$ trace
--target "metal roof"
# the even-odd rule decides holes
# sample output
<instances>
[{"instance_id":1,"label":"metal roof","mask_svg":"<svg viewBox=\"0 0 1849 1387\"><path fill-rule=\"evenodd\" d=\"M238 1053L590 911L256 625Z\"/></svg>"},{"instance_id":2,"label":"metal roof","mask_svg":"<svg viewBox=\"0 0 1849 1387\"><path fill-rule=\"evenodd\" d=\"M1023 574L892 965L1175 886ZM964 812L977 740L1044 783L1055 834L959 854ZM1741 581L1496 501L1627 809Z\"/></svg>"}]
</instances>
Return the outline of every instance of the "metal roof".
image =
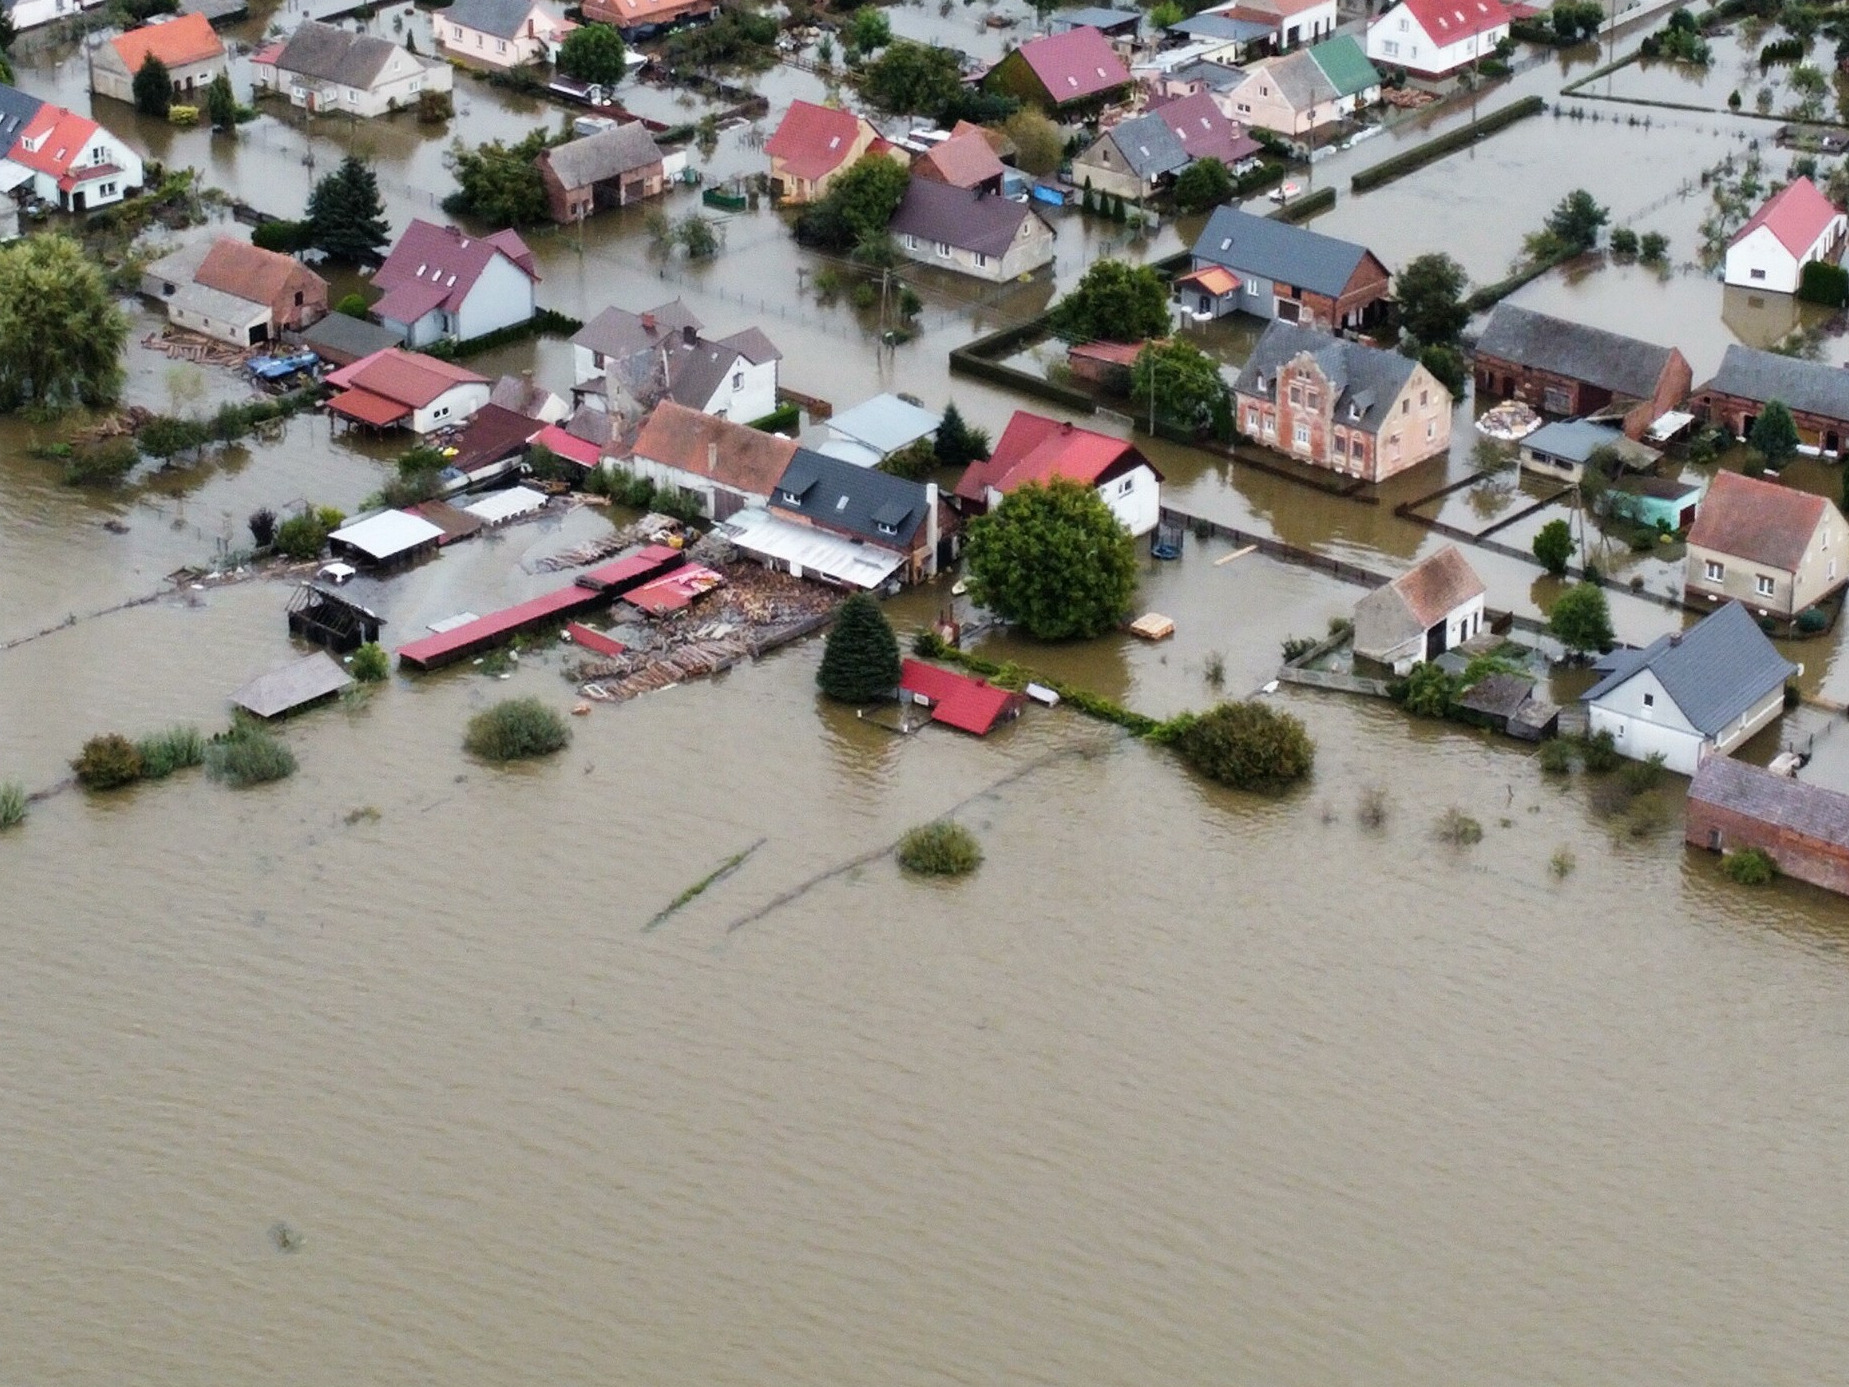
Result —
<instances>
[{"instance_id":1,"label":"metal roof","mask_svg":"<svg viewBox=\"0 0 1849 1387\"><path fill-rule=\"evenodd\" d=\"M860 543L812 526L783 520L758 507L748 507L717 526L717 532L742 551L855 587L872 590L886 581L904 562L904 555L879 545Z\"/></svg>"},{"instance_id":2,"label":"metal roof","mask_svg":"<svg viewBox=\"0 0 1849 1387\"><path fill-rule=\"evenodd\" d=\"M1207 39L1218 39L1236 43L1253 42L1267 38L1273 32L1273 26L1254 21L1236 19L1220 13L1200 13L1167 26L1170 31Z\"/></svg>"},{"instance_id":3,"label":"metal roof","mask_svg":"<svg viewBox=\"0 0 1849 1387\"><path fill-rule=\"evenodd\" d=\"M1849 420L1849 369L1737 345L1727 346L1718 373L1695 393L1715 392L1762 403L1777 399L1792 409L1833 420Z\"/></svg>"},{"instance_id":4,"label":"metal roof","mask_svg":"<svg viewBox=\"0 0 1849 1387\"><path fill-rule=\"evenodd\" d=\"M1590 705L1609 694L1646 668L1652 672L1686 719L1705 736L1716 736L1796 673L1798 668L1780 654L1742 605L1732 601L1701 620L1688 631L1662 636L1643 649L1615 651L1599 660L1595 668L1606 676L1581 696Z\"/></svg>"},{"instance_id":5,"label":"metal roof","mask_svg":"<svg viewBox=\"0 0 1849 1387\"><path fill-rule=\"evenodd\" d=\"M799 447L772 494L773 505L804 515L816 524L855 535L873 543L905 552L926 514L929 493L923 485ZM896 507L899 518L894 519L889 507Z\"/></svg>"},{"instance_id":6,"label":"metal roof","mask_svg":"<svg viewBox=\"0 0 1849 1387\"><path fill-rule=\"evenodd\" d=\"M252 679L231 695L231 702L261 718L272 718L330 695L353 683L352 677L326 651L319 651Z\"/></svg>"},{"instance_id":7,"label":"metal roof","mask_svg":"<svg viewBox=\"0 0 1849 1387\"><path fill-rule=\"evenodd\" d=\"M1191 250L1195 260L1224 266L1236 273L1280 281L1333 298L1340 296L1368 251L1363 246L1224 206L1217 208Z\"/></svg>"},{"instance_id":8,"label":"metal roof","mask_svg":"<svg viewBox=\"0 0 1849 1387\"><path fill-rule=\"evenodd\" d=\"M1314 45L1307 51L1340 96L1352 96L1381 85L1382 77L1367 58L1361 45L1353 35L1343 34Z\"/></svg>"},{"instance_id":9,"label":"metal roof","mask_svg":"<svg viewBox=\"0 0 1849 1387\"><path fill-rule=\"evenodd\" d=\"M407 511L389 510L349 525L329 535L329 541L358 550L377 561L382 561L443 537L442 527Z\"/></svg>"},{"instance_id":10,"label":"metal roof","mask_svg":"<svg viewBox=\"0 0 1849 1387\"><path fill-rule=\"evenodd\" d=\"M1477 354L1565 376L1637 400L1651 400L1674 350L1505 303L1497 305L1477 346Z\"/></svg>"},{"instance_id":11,"label":"metal roof","mask_svg":"<svg viewBox=\"0 0 1849 1387\"><path fill-rule=\"evenodd\" d=\"M942 417L890 393L882 393L832 416L824 425L828 430L842 438L863 444L884 456L936 432Z\"/></svg>"},{"instance_id":12,"label":"metal roof","mask_svg":"<svg viewBox=\"0 0 1849 1387\"><path fill-rule=\"evenodd\" d=\"M1521 448L1575 463L1585 463L1594 451L1602 447L1617 447L1627 439L1622 430L1612 426L1583 419L1550 422L1521 439Z\"/></svg>"},{"instance_id":13,"label":"metal roof","mask_svg":"<svg viewBox=\"0 0 1849 1387\"><path fill-rule=\"evenodd\" d=\"M547 499L544 493L524 486L516 486L508 489L491 493L464 507L464 511L480 519L484 524L492 526L535 512L544 507Z\"/></svg>"},{"instance_id":14,"label":"metal roof","mask_svg":"<svg viewBox=\"0 0 1849 1387\"><path fill-rule=\"evenodd\" d=\"M331 313L302 330L302 342L337 365L345 365L387 348L402 345L404 338L401 332L340 313Z\"/></svg>"}]
</instances>

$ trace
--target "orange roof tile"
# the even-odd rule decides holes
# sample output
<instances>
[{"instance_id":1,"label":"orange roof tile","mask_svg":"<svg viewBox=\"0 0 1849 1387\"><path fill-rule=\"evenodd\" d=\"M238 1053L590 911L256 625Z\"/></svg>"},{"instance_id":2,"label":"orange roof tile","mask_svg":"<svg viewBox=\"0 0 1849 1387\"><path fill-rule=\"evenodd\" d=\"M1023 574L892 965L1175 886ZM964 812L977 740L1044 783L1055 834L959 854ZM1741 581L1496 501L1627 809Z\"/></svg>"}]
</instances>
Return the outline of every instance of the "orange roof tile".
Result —
<instances>
[{"instance_id":1,"label":"orange roof tile","mask_svg":"<svg viewBox=\"0 0 1849 1387\"><path fill-rule=\"evenodd\" d=\"M204 14L194 12L132 30L112 40L112 45L130 73L138 72L149 56L158 57L169 69L224 56L225 48Z\"/></svg>"}]
</instances>

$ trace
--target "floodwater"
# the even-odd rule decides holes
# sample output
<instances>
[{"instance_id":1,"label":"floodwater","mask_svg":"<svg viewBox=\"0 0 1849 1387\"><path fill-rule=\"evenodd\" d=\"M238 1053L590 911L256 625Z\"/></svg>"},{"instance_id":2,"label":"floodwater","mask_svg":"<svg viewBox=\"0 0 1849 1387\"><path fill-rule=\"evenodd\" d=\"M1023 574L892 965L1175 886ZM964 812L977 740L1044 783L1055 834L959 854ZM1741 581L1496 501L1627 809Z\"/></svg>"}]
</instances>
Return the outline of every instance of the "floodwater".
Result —
<instances>
[{"instance_id":1,"label":"floodwater","mask_svg":"<svg viewBox=\"0 0 1849 1387\"><path fill-rule=\"evenodd\" d=\"M1337 696L1281 691L1319 742L1314 780L1275 801L1223 792L1099 722L1038 707L985 742L935 728L902 738L816 697L814 640L708 680L573 719L574 745L546 764L495 770L459 750L466 717L509 693L570 705L555 652L529 652L506 681L466 665L315 711L283 727L303 769L279 785L234 793L191 773L107 797L55 791L0 841L0 1217L0 1379L67 1380L704 1382L1810 1383L1834 1380L1849 1351L1842 1154L1849 1132L1849 909L1805 887L1740 890L1675 835L1615 835L1584 775L1549 783L1522 745ZM350 508L379 484L383 462L311 416L247 450L100 496L62 487L22 422L0 428L0 644L157 590L161 574L239 544L248 511L305 499ZM1052 289L929 285L921 335L882 353L863 314L814 293L816 268L768 211L733 218L714 264L655 263L639 247L640 218L602 218L576 238L540 235L544 301L577 314L683 295L716 332L760 322L784 350L787 382L841 404L900 387L997 431L1020 401L944 371L948 346L1038 310ZM86 735L224 723L228 691L289 655L280 581L180 591L0 649L0 778L50 790ZM1189 536L1180 562L1144 565L1138 605L1176 618L1174 640L1044 648L994 635L981 648L1165 715L1264 683L1285 637L1320 634L1360 593L1324 574ZM1468 473L1468 449L1394 480L1374 507L1331 498L1245 465L1155 440L1146 445L1183 509L1388 571L1442 542L1392 508ZM398 644L440 616L553 586L531 566L607 523L587 508L466 544L372 590ZM905 879L883 851L907 826L952 811L980 835L988 861L954 885ZM1555 591L1531 566L1473 549L1494 605L1538 612ZM1062 220L1058 284L1122 235ZM195 387L140 352L130 393L163 409ZM492 365L570 385L551 343L496 353ZM1619 634L1644 640L1680 618L1616 590ZM1844 696L1834 640L1805 648L1806 686ZM1453 805L1483 823L1478 847L1438 844L1432 820ZM1504 514L1506 477L1446 504L1447 517ZM955 601L941 582L892 604L908 629ZM1690 137L1653 129L1624 155L1683 159ZM738 852L744 863L650 930L659 911ZM1509 235L1459 225L1460 251L1491 263ZM1816 719L1822 763L1842 764L1840 719ZM1356 822L1363 789L1388 791L1384 828ZM207 402L237 388L207 371Z\"/></svg>"}]
</instances>

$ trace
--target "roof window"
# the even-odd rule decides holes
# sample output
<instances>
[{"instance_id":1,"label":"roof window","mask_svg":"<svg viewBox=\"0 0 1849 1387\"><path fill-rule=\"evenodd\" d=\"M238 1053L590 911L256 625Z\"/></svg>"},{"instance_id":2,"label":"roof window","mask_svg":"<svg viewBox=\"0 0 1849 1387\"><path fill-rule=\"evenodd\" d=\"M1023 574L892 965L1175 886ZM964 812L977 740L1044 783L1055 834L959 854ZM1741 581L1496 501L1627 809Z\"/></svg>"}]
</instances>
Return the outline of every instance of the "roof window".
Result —
<instances>
[{"instance_id":1,"label":"roof window","mask_svg":"<svg viewBox=\"0 0 1849 1387\"><path fill-rule=\"evenodd\" d=\"M843 511L847 508L850 498L844 494L839 498L836 508L837 512Z\"/></svg>"},{"instance_id":2,"label":"roof window","mask_svg":"<svg viewBox=\"0 0 1849 1387\"><path fill-rule=\"evenodd\" d=\"M830 138L829 147L830 151L837 149L840 143L840 138L838 135Z\"/></svg>"},{"instance_id":3,"label":"roof window","mask_svg":"<svg viewBox=\"0 0 1849 1387\"><path fill-rule=\"evenodd\" d=\"M416 272L416 277L421 278L425 273L427 268L427 262L419 265Z\"/></svg>"}]
</instances>

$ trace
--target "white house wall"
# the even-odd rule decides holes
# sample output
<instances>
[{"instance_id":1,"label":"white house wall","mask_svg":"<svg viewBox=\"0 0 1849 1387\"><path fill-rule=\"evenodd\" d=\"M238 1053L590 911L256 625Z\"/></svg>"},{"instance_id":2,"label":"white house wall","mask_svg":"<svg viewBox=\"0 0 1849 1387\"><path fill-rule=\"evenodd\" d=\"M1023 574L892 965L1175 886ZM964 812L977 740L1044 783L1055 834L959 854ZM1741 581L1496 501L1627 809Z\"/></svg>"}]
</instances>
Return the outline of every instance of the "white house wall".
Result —
<instances>
[{"instance_id":1,"label":"white house wall","mask_svg":"<svg viewBox=\"0 0 1849 1387\"><path fill-rule=\"evenodd\" d=\"M1126 475L1106 482L1098 488L1098 493L1121 524L1136 538L1155 530L1158 523L1160 506L1160 484L1153 470L1146 465L1139 465Z\"/></svg>"},{"instance_id":2,"label":"white house wall","mask_svg":"<svg viewBox=\"0 0 1849 1387\"><path fill-rule=\"evenodd\" d=\"M1783 245L1769 228L1762 225L1729 249L1726 256L1725 283L1771 292L1794 293L1798 287L1801 271L1800 262Z\"/></svg>"},{"instance_id":3,"label":"white house wall","mask_svg":"<svg viewBox=\"0 0 1849 1387\"><path fill-rule=\"evenodd\" d=\"M1428 75L1443 75L1490 56L1497 45L1509 33L1507 24L1498 25L1478 34L1447 44L1440 44L1424 31L1418 20L1403 4L1378 18L1367 30L1365 49L1367 57L1374 63L1397 66Z\"/></svg>"},{"instance_id":4,"label":"white house wall","mask_svg":"<svg viewBox=\"0 0 1849 1387\"><path fill-rule=\"evenodd\" d=\"M702 412L742 424L749 424L772 413L777 408L778 362L774 359L753 366L741 357L735 361L734 366L708 401L697 406Z\"/></svg>"},{"instance_id":5,"label":"white house wall","mask_svg":"<svg viewBox=\"0 0 1849 1387\"><path fill-rule=\"evenodd\" d=\"M426 434L439 429L464 423L488 402L490 387L487 383L463 382L453 386L426 406L413 412L411 428L418 434Z\"/></svg>"},{"instance_id":6,"label":"white house wall","mask_svg":"<svg viewBox=\"0 0 1849 1387\"><path fill-rule=\"evenodd\" d=\"M455 335L465 341L529 320L534 314L534 287L532 279L504 254L496 254L483 270L456 313Z\"/></svg>"}]
</instances>

